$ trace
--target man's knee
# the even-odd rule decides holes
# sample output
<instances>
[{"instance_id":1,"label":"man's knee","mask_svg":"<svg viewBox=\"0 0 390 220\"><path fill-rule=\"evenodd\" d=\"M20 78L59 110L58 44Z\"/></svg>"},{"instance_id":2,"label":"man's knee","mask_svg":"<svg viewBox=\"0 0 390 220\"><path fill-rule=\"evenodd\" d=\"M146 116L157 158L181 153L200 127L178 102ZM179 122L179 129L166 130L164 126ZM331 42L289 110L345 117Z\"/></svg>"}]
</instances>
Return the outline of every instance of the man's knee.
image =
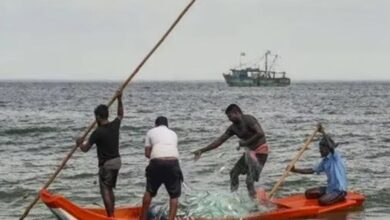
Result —
<instances>
[{"instance_id":1,"label":"man's knee","mask_svg":"<svg viewBox=\"0 0 390 220\"><path fill-rule=\"evenodd\" d=\"M233 168L230 172L230 178L233 179L238 179L239 175L240 175L240 171L236 168Z\"/></svg>"},{"instance_id":2,"label":"man's knee","mask_svg":"<svg viewBox=\"0 0 390 220\"><path fill-rule=\"evenodd\" d=\"M150 192L146 191L144 194L144 200L151 200L153 196L152 195Z\"/></svg>"},{"instance_id":3,"label":"man's knee","mask_svg":"<svg viewBox=\"0 0 390 220\"><path fill-rule=\"evenodd\" d=\"M177 204L179 200L179 197L174 197L176 198L170 198L170 203Z\"/></svg>"},{"instance_id":4,"label":"man's knee","mask_svg":"<svg viewBox=\"0 0 390 220\"><path fill-rule=\"evenodd\" d=\"M152 198L153 198L157 195L157 191L149 190L145 191L147 192L149 197Z\"/></svg>"},{"instance_id":5,"label":"man's knee","mask_svg":"<svg viewBox=\"0 0 390 220\"><path fill-rule=\"evenodd\" d=\"M171 200L175 200L175 199L177 200L181 195L181 189L179 188L180 189L169 190L168 192L170 199Z\"/></svg>"},{"instance_id":6,"label":"man's knee","mask_svg":"<svg viewBox=\"0 0 390 220\"><path fill-rule=\"evenodd\" d=\"M248 176L247 176L246 180L246 184L248 188L250 187L254 187L254 182L253 178L252 178Z\"/></svg>"},{"instance_id":7,"label":"man's knee","mask_svg":"<svg viewBox=\"0 0 390 220\"><path fill-rule=\"evenodd\" d=\"M229 172L230 178L234 178L232 177L236 176L235 171L233 169Z\"/></svg>"},{"instance_id":8,"label":"man's knee","mask_svg":"<svg viewBox=\"0 0 390 220\"><path fill-rule=\"evenodd\" d=\"M107 185L102 182L100 182L100 190L101 194L111 194L113 193L113 189L112 187Z\"/></svg>"}]
</instances>

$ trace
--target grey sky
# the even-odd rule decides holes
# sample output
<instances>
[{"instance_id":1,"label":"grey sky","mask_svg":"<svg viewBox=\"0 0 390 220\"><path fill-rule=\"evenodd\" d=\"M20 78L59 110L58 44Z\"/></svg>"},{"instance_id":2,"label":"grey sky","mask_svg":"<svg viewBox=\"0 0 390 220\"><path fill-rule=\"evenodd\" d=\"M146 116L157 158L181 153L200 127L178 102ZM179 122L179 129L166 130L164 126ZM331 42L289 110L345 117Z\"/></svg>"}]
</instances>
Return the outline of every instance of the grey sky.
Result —
<instances>
[{"instance_id":1,"label":"grey sky","mask_svg":"<svg viewBox=\"0 0 390 220\"><path fill-rule=\"evenodd\" d=\"M280 55L279 70L285 70L293 80L368 80L390 80L389 64L390 60L390 0L384 0L198 0L173 33L139 73L136 80L223 80L222 73L238 64L240 51L247 52L242 61L259 58L268 49ZM104 79L123 80L128 76L189 1L178 0L30 0L0 0L0 79L11 79L100 80Z\"/></svg>"}]
</instances>

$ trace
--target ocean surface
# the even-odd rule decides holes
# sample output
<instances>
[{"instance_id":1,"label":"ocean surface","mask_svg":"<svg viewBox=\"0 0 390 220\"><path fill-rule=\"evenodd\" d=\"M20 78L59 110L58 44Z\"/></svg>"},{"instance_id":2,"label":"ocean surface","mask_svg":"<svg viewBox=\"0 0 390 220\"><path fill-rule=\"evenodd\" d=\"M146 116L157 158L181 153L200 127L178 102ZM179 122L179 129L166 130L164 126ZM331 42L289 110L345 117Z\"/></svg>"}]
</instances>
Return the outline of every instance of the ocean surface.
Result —
<instances>
[{"instance_id":1,"label":"ocean surface","mask_svg":"<svg viewBox=\"0 0 390 220\"><path fill-rule=\"evenodd\" d=\"M223 192L229 192L229 171L242 153L236 150L238 139L232 138L219 148L205 154L198 162L194 162L191 152L206 145L222 134L230 124L223 111L231 103L237 103L245 113L253 115L258 119L266 133L271 152L257 186L270 190L275 182L280 178L287 165L319 122L323 123L326 131L331 134L335 141L341 143L338 149L344 157L348 173L349 189L363 193L368 196L363 209L344 214L344 219L390 219L390 82L341 82L295 83L288 87L278 88L230 88L222 82L140 82L129 85L123 96L125 115L120 132L120 149L123 163L118 180L116 193L117 205L140 203L145 184L144 172L147 161L144 157L144 134L153 126L156 116L164 115L169 118L170 127L178 133L181 163L187 188L183 188L183 193ZM106 103L120 84L113 82L108 83L96 82L83 83L67 82L0 82L0 219L17 219L73 146L76 138L94 118L93 110L97 104ZM97 183L97 167L96 148L85 154L78 149L49 189L64 196L81 205L102 205ZM281 196L302 192L307 188L326 184L325 176L291 174L276 195ZM311 167L321 159L315 142L298 163L296 167ZM38 203L30 213L28 219L54 219L53 215L42 203ZM156 201L162 203L168 200L165 188L161 188ZM245 196L245 180L241 178L240 191ZM116 106L114 102L110 118L115 118Z\"/></svg>"}]
</instances>

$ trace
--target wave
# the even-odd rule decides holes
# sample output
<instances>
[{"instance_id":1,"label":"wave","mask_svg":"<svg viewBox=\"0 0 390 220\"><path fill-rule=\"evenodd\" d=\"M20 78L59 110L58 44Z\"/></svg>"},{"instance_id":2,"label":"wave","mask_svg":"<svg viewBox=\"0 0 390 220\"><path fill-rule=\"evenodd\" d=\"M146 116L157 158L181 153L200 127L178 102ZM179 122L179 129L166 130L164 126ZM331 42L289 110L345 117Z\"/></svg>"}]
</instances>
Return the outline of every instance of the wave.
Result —
<instances>
[{"instance_id":1,"label":"wave","mask_svg":"<svg viewBox=\"0 0 390 220\"><path fill-rule=\"evenodd\" d=\"M0 191L0 198L5 201L11 201L17 198L22 199L27 197L34 192L25 188L19 187L12 188L12 186L10 190L9 188L7 191Z\"/></svg>"},{"instance_id":2,"label":"wave","mask_svg":"<svg viewBox=\"0 0 390 220\"><path fill-rule=\"evenodd\" d=\"M7 135L20 135L31 134L44 133L48 133L55 132L59 131L59 129L54 127L30 127L26 128L12 128L1 132Z\"/></svg>"},{"instance_id":3,"label":"wave","mask_svg":"<svg viewBox=\"0 0 390 220\"><path fill-rule=\"evenodd\" d=\"M147 126L137 126L125 125L121 127L121 130L124 131L129 131L144 132L146 133L148 130L152 128L153 127Z\"/></svg>"}]
</instances>

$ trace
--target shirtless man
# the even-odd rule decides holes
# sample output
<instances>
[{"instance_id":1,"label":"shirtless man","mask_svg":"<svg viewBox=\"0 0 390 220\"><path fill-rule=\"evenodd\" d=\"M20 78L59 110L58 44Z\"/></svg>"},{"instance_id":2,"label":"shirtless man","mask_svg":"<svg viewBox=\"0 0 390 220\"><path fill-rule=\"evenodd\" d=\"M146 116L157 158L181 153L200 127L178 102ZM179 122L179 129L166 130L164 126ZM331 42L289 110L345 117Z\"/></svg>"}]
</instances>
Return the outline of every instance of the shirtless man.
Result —
<instances>
[{"instance_id":1,"label":"shirtless man","mask_svg":"<svg viewBox=\"0 0 390 220\"><path fill-rule=\"evenodd\" d=\"M243 114L239 106L235 104L231 104L227 108L225 112L228 118L232 123L223 135L207 146L194 152L195 160L199 159L203 153L217 148L235 134L239 139L240 137L239 146L243 147L247 150L240 159L236 163L230 173L231 191L235 191L238 189L239 181L239 174L246 175L246 184L250 198L256 198L256 191L254 186L254 182L259 180L260 173L267 160L269 150L263 130L257 120L252 115Z\"/></svg>"}]
</instances>

